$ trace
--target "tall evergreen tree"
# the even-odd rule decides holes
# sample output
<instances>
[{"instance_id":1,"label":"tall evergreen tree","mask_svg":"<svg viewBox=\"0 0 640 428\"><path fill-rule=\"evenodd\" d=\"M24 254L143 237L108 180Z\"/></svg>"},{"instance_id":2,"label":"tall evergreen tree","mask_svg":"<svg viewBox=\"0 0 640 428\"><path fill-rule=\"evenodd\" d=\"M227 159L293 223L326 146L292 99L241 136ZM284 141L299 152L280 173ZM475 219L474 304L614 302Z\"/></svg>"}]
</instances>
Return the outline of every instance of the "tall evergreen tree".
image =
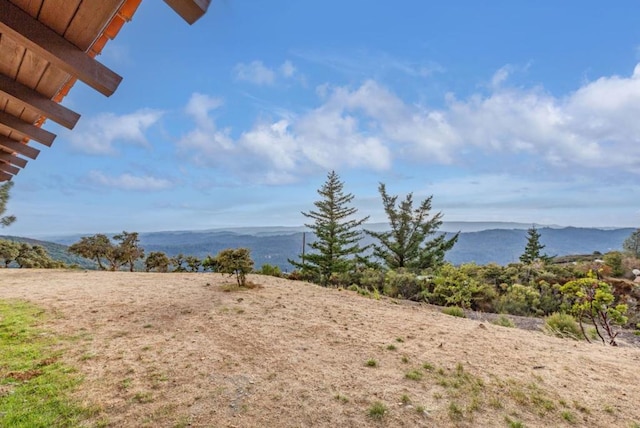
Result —
<instances>
[{"instance_id":1,"label":"tall evergreen tree","mask_svg":"<svg viewBox=\"0 0 640 428\"><path fill-rule=\"evenodd\" d=\"M13 185L13 182L8 181L0 186L0 216L1 216L5 213L7 204L9 199L9 192ZM0 217L0 222L0 226L4 227L8 226L13 223L16 219L16 217L12 215L8 216Z\"/></svg>"},{"instance_id":2,"label":"tall evergreen tree","mask_svg":"<svg viewBox=\"0 0 640 428\"><path fill-rule=\"evenodd\" d=\"M413 209L413 196L411 192L397 205L398 196L391 196L387 194L385 185L380 183L379 188L384 208L390 223L391 230L384 232L365 231L371 236L377 239L379 244L373 244L373 254L384 262L389 269L406 268L417 271L441 265L444 261L445 253L453 247L457 241L459 233L447 240L444 233L432 239L428 239L436 233L442 223L442 215L441 211L430 217L432 196L421 202L418 208Z\"/></svg>"},{"instance_id":3,"label":"tall evergreen tree","mask_svg":"<svg viewBox=\"0 0 640 428\"><path fill-rule=\"evenodd\" d=\"M344 184L334 170L328 174L327 179L318 192L322 199L313 203L317 209L301 213L306 217L312 219L314 223L304 224L315 233L316 239L308 245L313 251L305 255L301 262L289 260L290 263L304 272L312 275L316 281L326 286L332 273L341 273L348 272L365 249L360 246L360 241L362 234L360 227L369 217L358 219L352 219L358 210L350 205L354 197L351 193L345 194L343 190Z\"/></svg>"},{"instance_id":4,"label":"tall evergreen tree","mask_svg":"<svg viewBox=\"0 0 640 428\"><path fill-rule=\"evenodd\" d=\"M522 263L529 264L537 260L547 261L551 258L545 254L540 253L546 247L540 243L540 238L541 236L535 226L533 226L527 230L527 243L525 247L524 253L519 258Z\"/></svg>"}]
</instances>

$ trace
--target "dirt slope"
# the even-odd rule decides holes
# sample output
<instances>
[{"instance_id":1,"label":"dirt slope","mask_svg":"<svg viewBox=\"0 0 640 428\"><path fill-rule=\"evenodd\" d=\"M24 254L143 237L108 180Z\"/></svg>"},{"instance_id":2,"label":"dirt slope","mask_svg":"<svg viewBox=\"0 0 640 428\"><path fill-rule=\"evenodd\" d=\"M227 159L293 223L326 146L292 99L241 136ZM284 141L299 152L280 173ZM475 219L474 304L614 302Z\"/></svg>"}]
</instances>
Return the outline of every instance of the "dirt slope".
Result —
<instances>
[{"instance_id":1,"label":"dirt slope","mask_svg":"<svg viewBox=\"0 0 640 428\"><path fill-rule=\"evenodd\" d=\"M230 278L214 274L174 274L22 270L1 269L0 274L0 298L19 298L34 302L53 314L44 327L70 337L64 357L86 377L77 398L102 409L95 422L114 427L359 427L508 426L545 427L550 426L631 427L640 425L640 348L628 344L615 348L548 337L541 333L501 327L477 321L451 317L421 305L365 298L354 293L268 277L252 276L250 280L262 286L253 290L223 291ZM380 419L369 414L378 401L386 410Z\"/></svg>"}]
</instances>

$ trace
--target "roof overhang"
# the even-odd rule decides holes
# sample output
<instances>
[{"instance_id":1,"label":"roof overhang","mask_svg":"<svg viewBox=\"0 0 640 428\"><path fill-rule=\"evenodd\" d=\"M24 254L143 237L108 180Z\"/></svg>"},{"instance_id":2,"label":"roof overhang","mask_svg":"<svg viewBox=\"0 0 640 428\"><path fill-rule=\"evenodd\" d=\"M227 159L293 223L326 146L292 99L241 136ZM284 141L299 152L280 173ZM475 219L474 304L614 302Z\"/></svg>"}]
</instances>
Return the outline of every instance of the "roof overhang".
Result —
<instances>
[{"instance_id":1,"label":"roof overhang","mask_svg":"<svg viewBox=\"0 0 640 428\"><path fill-rule=\"evenodd\" d=\"M78 79L106 96L113 94L123 78L96 60L108 41L116 37L123 25L131 20L142 0L0 0L0 182L9 180L27 165L28 159L36 159L40 150L28 144L32 141L50 147L57 136L41 127L47 118L71 130L80 118L79 114L59 104ZM205 14L211 0L165 0L190 25Z\"/></svg>"}]
</instances>

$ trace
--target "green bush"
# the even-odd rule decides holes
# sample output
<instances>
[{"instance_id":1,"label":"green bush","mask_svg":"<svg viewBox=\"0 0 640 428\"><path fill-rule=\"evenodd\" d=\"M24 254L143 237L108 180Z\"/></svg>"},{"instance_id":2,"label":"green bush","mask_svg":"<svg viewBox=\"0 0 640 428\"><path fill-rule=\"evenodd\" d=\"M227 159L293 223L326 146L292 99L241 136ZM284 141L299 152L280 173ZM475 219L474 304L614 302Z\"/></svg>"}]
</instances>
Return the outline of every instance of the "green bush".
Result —
<instances>
[{"instance_id":1,"label":"green bush","mask_svg":"<svg viewBox=\"0 0 640 428\"><path fill-rule=\"evenodd\" d=\"M465 312L464 312L463 308L457 306L454 306L450 307L446 307L442 309L442 313L455 317L466 318Z\"/></svg>"},{"instance_id":2,"label":"green bush","mask_svg":"<svg viewBox=\"0 0 640 428\"><path fill-rule=\"evenodd\" d=\"M540 298L540 293L535 288L520 284L513 284L507 288L506 293L499 298L497 305L498 311L514 315L525 316L535 315L539 312Z\"/></svg>"},{"instance_id":3,"label":"green bush","mask_svg":"<svg viewBox=\"0 0 640 428\"><path fill-rule=\"evenodd\" d=\"M481 294L483 289L478 280L467 274L463 268L457 268L450 264L445 264L436 272L432 280L433 288L429 293L423 293L429 302L441 306L452 305L475 309L475 305L472 306Z\"/></svg>"},{"instance_id":4,"label":"green bush","mask_svg":"<svg viewBox=\"0 0 640 428\"><path fill-rule=\"evenodd\" d=\"M423 280L419 280L416 274L407 271L403 269L399 269L397 270L391 270L387 272L384 279L383 294L384 294L390 297L395 297L413 300L417 299L423 287L422 286Z\"/></svg>"},{"instance_id":5,"label":"green bush","mask_svg":"<svg viewBox=\"0 0 640 428\"><path fill-rule=\"evenodd\" d=\"M571 338L579 341L583 336L580 328L574 317L568 314L562 313L555 313L547 317L546 316L543 330L548 334L565 338Z\"/></svg>"},{"instance_id":6,"label":"green bush","mask_svg":"<svg viewBox=\"0 0 640 428\"><path fill-rule=\"evenodd\" d=\"M267 264L263 264L260 270L255 273L271 276L278 277L282 277L282 272L279 266Z\"/></svg>"}]
</instances>

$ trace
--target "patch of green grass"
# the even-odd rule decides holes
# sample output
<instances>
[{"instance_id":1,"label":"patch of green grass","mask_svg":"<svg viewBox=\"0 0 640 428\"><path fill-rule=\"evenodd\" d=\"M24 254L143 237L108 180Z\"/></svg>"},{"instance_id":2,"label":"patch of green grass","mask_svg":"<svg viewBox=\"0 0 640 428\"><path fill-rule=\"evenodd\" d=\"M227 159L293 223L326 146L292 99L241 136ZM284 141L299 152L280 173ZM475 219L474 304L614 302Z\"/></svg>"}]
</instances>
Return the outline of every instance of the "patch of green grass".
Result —
<instances>
[{"instance_id":1,"label":"patch of green grass","mask_svg":"<svg viewBox=\"0 0 640 428\"><path fill-rule=\"evenodd\" d=\"M506 315L500 315L500 316L492 321L491 322L492 324L504 327L512 328L516 326L515 325Z\"/></svg>"},{"instance_id":2,"label":"patch of green grass","mask_svg":"<svg viewBox=\"0 0 640 428\"><path fill-rule=\"evenodd\" d=\"M610 414L614 414L615 412L614 408L612 406L608 405L606 405L603 410L607 413Z\"/></svg>"},{"instance_id":3,"label":"patch of green grass","mask_svg":"<svg viewBox=\"0 0 640 428\"><path fill-rule=\"evenodd\" d=\"M71 400L70 395L81 380L74 369L59 362L60 351L54 351L54 346L58 347L64 338L44 333L38 326L44 319L44 311L26 302L0 300L0 358L3 368L0 384L8 393L0 395L0 424L9 427L20 427L78 426L86 419L97 413L100 409L84 407Z\"/></svg>"},{"instance_id":4,"label":"patch of green grass","mask_svg":"<svg viewBox=\"0 0 640 428\"><path fill-rule=\"evenodd\" d=\"M407 405L411 403L411 399L410 398L407 394L403 394L400 399L402 404L405 405Z\"/></svg>"},{"instance_id":5,"label":"patch of green grass","mask_svg":"<svg viewBox=\"0 0 640 428\"><path fill-rule=\"evenodd\" d=\"M426 411L425 407L421 405L419 405L415 407L416 412L420 414L424 415Z\"/></svg>"},{"instance_id":6,"label":"patch of green grass","mask_svg":"<svg viewBox=\"0 0 640 428\"><path fill-rule=\"evenodd\" d=\"M336 394L334 397L336 400L342 402L340 403L345 403L345 404L349 402L349 401L348 397L345 396L340 394Z\"/></svg>"},{"instance_id":7,"label":"patch of green grass","mask_svg":"<svg viewBox=\"0 0 640 428\"><path fill-rule=\"evenodd\" d=\"M431 371L433 371L435 367L430 363L426 362L425 362L422 367L426 370Z\"/></svg>"},{"instance_id":8,"label":"patch of green grass","mask_svg":"<svg viewBox=\"0 0 640 428\"><path fill-rule=\"evenodd\" d=\"M423 374L420 370L415 369L410 371L405 374L405 378L417 381L422 379L424 375Z\"/></svg>"},{"instance_id":9,"label":"patch of green grass","mask_svg":"<svg viewBox=\"0 0 640 428\"><path fill-rule=\"evenodd\" d=\"M388 350L393 351L397 350L397 348L394 344L390 344L385 348Z\"/></svg>"},{"instance_id":10,"label":"patch of green grass","mask_svg":"<svg viewBox=\"0 0 640 428\"><path fill-rule=\"evenodd\" d=\"M405 342L403 341L405 340L401 337L397 337L396 340L396 342L401 343Z\"/></svg>"},{"instance_id":11,"label":"patch of green grass","mask_svg":"<svg viewBox=\"0 0 640 428\"><path fill-rule=\"evenodd\" d=\"M377 361L374 359L370 359L366 361L365 365L368 367L377 367Z\"/></svg>"},{"instance_id":12,"label":"patch of green grass","mask_svg":"<svg viewBox=\"0 0 640 428\"><path fill-rule=\"evenodd\" d=\"M152 402L153 400L153 396L151 392L138 392L133 396L132 400L135 402L143 404Z\"/></svg>"},{"instance_id":13,"label":"patch of green grass","mask_svg":"<svg viewBox=\"0 0 640 428\"><path fill-rule=\"evenodd\" d=\"M525 428L525 425L520 421L515 421L511 419L507 416L505 416L505 421L507 424L509 428Z\"/></svg>"},{"instance_id":14,"label":"patch of green grass","mask_svg":"<svg viewBox=\"0 0 640 428\"><path fill-rule=\"evenodd\" d=\"M406 355L402 357L401 360L404 364L405 362L405 364L409 362L409 359Z\"/></svg>"},{"instance_id":15,"label":"patch of green grass","mask_svg":"<svg viewBox=\"0 0 640 428\"><path fill-rule=\"evenodd\" d=\"M455 317L466 318L466 316L463 309L459 307L455 306L450 306L452 307L446 307L442 309L442 313Z\"/></svg>"},{"instance_id":16,"label":"patch of green grass","mask_svg":"<svg viewBox=\"0 0 640 428\"><path fill-rule=\"evenodd\" d=\"M368 414L371 418L376 419L382 419L388 411L388 409L385 404L379 401L375 402L370 406L368 410Z\"/></svg>"},{"instance_id":17,"label":"patch of green grass","mask_svg":"<svg viewBox=\"0 0 640 428\"><path fill-rule=\"evenodd\" d=\"M463 418L464 414L462 408L456 403L452 401L449 405L448 410L448 412L450 419L455 420L460 420Z\"/></svg>"},{"instance_id":18,"label":"patch of green grass","mask_svg":"<svg viewBox=\"0 0 640 428\"><path fill-rule=\"evenodd\" d=\"M566 421L570 423L575 423L576 419L574 415L571 412L567 411L563 411L561 414L562 418Z\"/></svg>"}]
</instances>

